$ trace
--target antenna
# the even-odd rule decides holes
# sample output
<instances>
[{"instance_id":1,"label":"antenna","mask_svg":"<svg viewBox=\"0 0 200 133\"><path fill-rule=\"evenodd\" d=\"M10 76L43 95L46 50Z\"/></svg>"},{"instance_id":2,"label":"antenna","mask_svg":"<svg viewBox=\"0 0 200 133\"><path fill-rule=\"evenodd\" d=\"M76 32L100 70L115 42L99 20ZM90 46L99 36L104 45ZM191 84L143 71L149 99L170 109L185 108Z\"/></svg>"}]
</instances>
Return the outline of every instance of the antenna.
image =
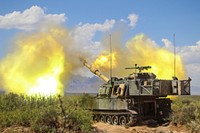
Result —
<instances>
[{"instance_id":1,"label":"antenna","mask_svg":"<svg viewBox=\"0 0 200 133\"><path fill-rule=\"evenodd\" d=\"M111 33L110 35L110 80L112 77L112 51L111 38Z\"/></svg>"},{"instance_id":2,"label":"antenna","mask_svg":"<svg viewBox=\"0 0 200 133\"><path fill-rule=\"evenodd\" d=\"M174 50L174 78L176 75L176 52L175 39L175 34L173 34L173 38Z\"/></svg>"}]
</instances>

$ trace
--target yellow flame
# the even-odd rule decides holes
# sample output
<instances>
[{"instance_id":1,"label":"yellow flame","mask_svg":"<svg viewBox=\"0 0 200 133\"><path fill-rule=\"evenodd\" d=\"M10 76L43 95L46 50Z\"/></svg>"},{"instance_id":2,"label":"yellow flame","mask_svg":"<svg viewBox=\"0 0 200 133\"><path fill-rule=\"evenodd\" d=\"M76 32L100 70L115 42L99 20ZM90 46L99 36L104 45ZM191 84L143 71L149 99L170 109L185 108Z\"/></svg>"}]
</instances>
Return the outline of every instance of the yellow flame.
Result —
<instances>
[{"instance_id":1,"label":"yellow flame","mask_svg":"<svg viewBox=\"0 0 200 133\"><path fill-rule=\"evenodd\" d=\"M113 36L112 39L115 42L113 56L112 54L113 60L113 74L117 76L126 76L131 73L132 73L131 70L126 70L123 68L129 67L133 67L136 63L140 66L151 66L152 68L148 71L153 73L157 75L157 78L162 79L172 79L172 76L174 76L174 54L168 50L164 48L160 47L153 41L149 38L143 34L139 34L134 37L127 42L125 49L120 43L120 41L116 41L114 40L118 40L119 36ZM100 71L108 72L110 64L109 63L110 61L109 52L104 52L103 54L99 55L95 61L93 63L96 68L100 69ZM180 79L182 79L186 77L185 75L184 66L182 62L181 57L178 55L175 56L176 60L176 67L175 75Z\"/></svg>"},{"instance_id":2,"label":"yellow flame","mask_svg":"<svg viewBox=\"0 0 200 133\"><path fill-rule=\"evenodd\" d=\"M108 51L104 51L103 54L99 55L93 63L93 65L94 67L99 69L100 67L102 71L106 70L110 68L110 57L111 59L110 54ZM116 67L116 54L114 51L112 54L112 66L113 68Z\"/></svg>"},{"instance_id":3,"label":"yellow flame","mask_svg":"<svg viewBox=\"0 0 200 133\"><path fill-rule=\"evenodd\" d=\"M46 31L42 31L38 32L28 35L24 35L20 38L19 38L17 42L17 46L12 53L9 54L4 58L0 61L0 73L2 77L1 83L3 87L8 92L12 92L20 94L35 95L41 95L46 96L60 94L64 94L63 85L61 82L61 75L65 72L70 70L70 66L65 56L63 48L59 39L66 36L66 31L60 28L55 28L55 27ZM67 67L64 65L68 64ZM67 68L68 70L64 70Z\"/></svg>"},{"instance_id":4,"label":"yellow flame","mask_svg":"<svg viewBox=\"0 0 200 133\"><path fill-rule=\"evenodd\" d=\"M152 66L152 69L149 71L151 71L157 75L157 78L170 79L172 79L172 76L174 76L174 54L171 52L163 48L158 47L153 41L148 38L143 34L140 34L135 37L128 42L127 43L127 47L131 55L132 59L129 60L140 65L148 65ZM179 55L177 55L175 56L176 60L176 71L175 73L178 78L186 78L185 73L182 61Z\"/></svg>"},{"instance_id":5,"label":"yellow flame","mask_svg":"<svg viewBox=\"0 0 200 133\"><path fill-rule=\"evenodd\" d=\"M171 98L169 99L174 100L178 98L178 96L176 95L168 95L167 98Z\"/></svg>"}]
</instances>

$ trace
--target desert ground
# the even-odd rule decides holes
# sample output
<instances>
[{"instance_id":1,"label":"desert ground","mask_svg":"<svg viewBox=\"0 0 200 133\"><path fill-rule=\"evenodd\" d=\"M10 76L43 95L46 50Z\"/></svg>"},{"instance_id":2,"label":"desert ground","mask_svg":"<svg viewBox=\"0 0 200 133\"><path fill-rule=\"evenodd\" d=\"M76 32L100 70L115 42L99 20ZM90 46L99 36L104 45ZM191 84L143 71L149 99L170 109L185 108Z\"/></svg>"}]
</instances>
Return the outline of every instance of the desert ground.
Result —
<instances>
[{"instance_id":1,"label":"desert ground","mask_svg":"<svg viewBox=\"0 0 200 133\"><path fill-rule=\"evenodd\" d=\"M191 133L191 131L184 126L176 125L168 124L170 125L164 125L153 127L145 126L145 125L129 127L118 126L116 125L112 125L105 123L98 122L98 123L93 124L93 127L95 127L96 132L101 133Z\"/></svg>"}]
</instances>

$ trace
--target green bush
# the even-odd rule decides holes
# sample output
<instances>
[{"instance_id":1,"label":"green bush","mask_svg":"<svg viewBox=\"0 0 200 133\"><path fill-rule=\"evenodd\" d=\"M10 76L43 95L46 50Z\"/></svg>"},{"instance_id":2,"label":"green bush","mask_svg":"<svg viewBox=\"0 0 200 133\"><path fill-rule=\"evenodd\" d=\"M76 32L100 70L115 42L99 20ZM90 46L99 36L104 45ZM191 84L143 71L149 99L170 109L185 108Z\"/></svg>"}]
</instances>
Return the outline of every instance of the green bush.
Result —
<instances>
[{"instance_id":1,"label":"green bush","mask_svg":"<svg viewBox=\"0 0 200 133\"><path fill-rule=\"evenodd\" d=\"M172 108L173 112L171 116L171 121L178 124L185 125L193 131L191 132L199 132L200 130L200 105L199 101L200 97L196 96L187 96L183 97L179 96L178 98L173 101Z\"/></svg>"},{"instance_id":2,"label":"green bush","mask_svg":"<svg viewBox=\"0 0 200 133\"><path fill-rule=\"evenodd\" d=\"M0 95L0 129L2 130L7 127L14 125L18 126L29 127L32 131L44 133L45 132L52 132L71 131L88 132L91 130L92 118L92 113L84 107L87 106L84 102L89 96L82 95L82 96L54 97L30 97L11 93L4 95Z\"/></svg>"},{"instance_id":3,"label":"green bush","mask_svg":"<svg viewBox=\"0 0 200 133\"><path fill-rule=\"evenodd\" d=\"M92 126L92 113L89 109L88 111L88 107L91 107L90 103L92 102L90 95L85 94L78 96L72 96L64 97L63 101L68 101L64 103L63 105L61 100L60 102L62 107L59 108L64 109L62 113L68 118L62 120L64 121L66 120L67 126L70 130L74 130L78 132L83 131L85 132L89 132L91 130ZM66 122L62 122L64 123ZM75 125L77 126L74 126Z\"/></svg>"}]
</instances>

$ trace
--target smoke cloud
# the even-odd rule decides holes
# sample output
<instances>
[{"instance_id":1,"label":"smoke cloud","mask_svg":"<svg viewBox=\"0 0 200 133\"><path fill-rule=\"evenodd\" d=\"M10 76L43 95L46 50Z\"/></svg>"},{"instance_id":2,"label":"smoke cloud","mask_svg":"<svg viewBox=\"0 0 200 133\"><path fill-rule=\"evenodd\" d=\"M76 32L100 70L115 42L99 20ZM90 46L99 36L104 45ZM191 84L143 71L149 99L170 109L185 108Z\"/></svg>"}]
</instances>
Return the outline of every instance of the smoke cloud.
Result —
<instances>
[{"instance_id":1,"label":"smoke cloud","mask_svg":"<svg viewBox=\"0 0 200 133\"><path fill-rule=\"evenodd\" d=\"M142 34L137 35L128 41L127 40L126 44L124 48L122 44L120 44L119 35L114 35L112 38L112 43L113 51L112 55L113 61L112 59L113 65L112 64L113 71L113 75L118 76L125 76L129 73L130 75L131 71L129 70L125 70L124 68L133 66L136 64L143 66L152 66L151 72L155 73L157 76L157 78L170 79L174 76L174 73L178 78L182 78L181 79L186 77L183 63L179 55L176 55L175 58L176 62L175 73L174 72L174 54L168 50L164 48L160 47L153 41L149 38L146 35ZM110 54L108 50L105 50L101 55L97 57L93 64L96 67L101 70L108 75L110 67ZM102 64L103 60L105 62ZM109 44L106 45L109 46Z\"/></svg>"},{"instance_id":2,"label":"smoke cloud","mask_svg":"<svg viewBox=\"0 0 200 133\"><path fill-rule=\"evenodd\" d=\"M46 95L63 94L64 90L63 81L67 82L72 72L78 67L77 64L78 56L76 60L76 51L70 48L73 42L69 34L69 31L62 27L56 26L47 27L37 31L30 33L25 32L20 34L16 39L16 43L13 44L13 48L12 52L7 54L0 62L0 73L2 81L1 82L1 86L6 89L6 92L10 92L26 94L31 95Z\"/></svg>"},{"instance_id":3,"label":"smoke cloud","mask_svg":"<svg viewBox=\"0 0 200 133\"><path fill-rule=\"evenodd\" d=\"M0 73L2 82L0 83L1 87L5 88L7 92L11 92L32 95L47 95L64 94L64 83L69 82L72 74L80 72L80 70L83 66L79 60L80 56L90 60L94 66L108 76L110 68L110 39L107 35L102 41L93 45L90 44L91 49L84 50L84 46L78 41L74 31L70 31L63 27L58 25L54 26L47 25L39 30L32 32L25 32L18 35L12 46L12 52L8 53L0 62ZM112 33L112 58L113 76L123 77L133 72L123 68L134 66L134 64L143 65L148 65L152 66L151 72L154 72L157 76L157 78L171 79L174 74L174 54L166 49L158 46L155 42L143 34L137 35L128 41L124 46L122 39L122 34L120 31ZM176 55L176 76L179 78L185 78L184 67L180 56ZM110 25L106 30L110 29L114 23L111 19L111 23L105 22L104 26ZM94 49L99 52L94 53ZM82 71L82 74L87 73Z\"/></svg>"}]
</instances>

